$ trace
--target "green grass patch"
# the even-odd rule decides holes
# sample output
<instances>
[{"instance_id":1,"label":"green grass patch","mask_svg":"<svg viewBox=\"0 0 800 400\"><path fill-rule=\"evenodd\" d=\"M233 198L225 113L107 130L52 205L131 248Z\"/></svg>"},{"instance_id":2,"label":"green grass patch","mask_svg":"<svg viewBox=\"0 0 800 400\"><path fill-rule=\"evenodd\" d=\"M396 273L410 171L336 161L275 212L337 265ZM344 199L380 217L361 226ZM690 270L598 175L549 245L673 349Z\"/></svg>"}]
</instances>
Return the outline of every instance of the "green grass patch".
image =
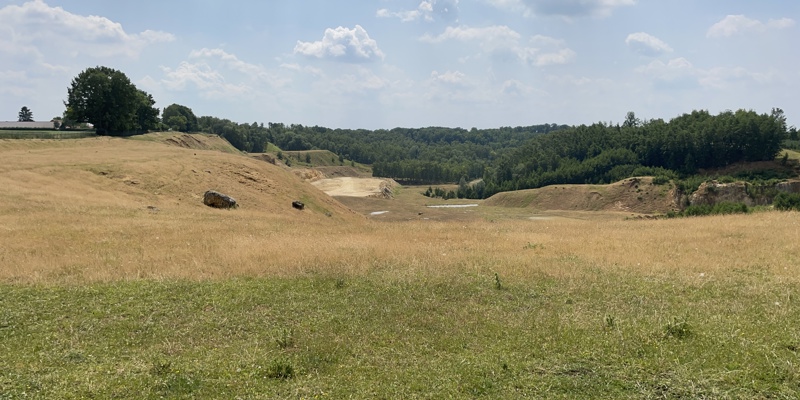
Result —
<instances>
[{"instance_id":1,"label":"green grass patch","mask_svg":"<svg viewBox=\"0 0 800 400\"><path fill-rule=\"evenodd\" d=\"M70 131L48 130L25 130L27 129L12 130L0 129L0 139L76 139L96 136L95 131Z\"/></svg>"},{"instance_id":2,"label":"green grass patch","mask_svg":"<svg viewBox=\"0 0 800 400\"><path fill-rule=\"evenodd\" d=\"M580 280L539 276L513 281L493 275L398 281L375 274L363 277L326 276L286 279L244 279L203 283L142 281L77 287L0 286L0 388L1 398L416 398L795 398L800 394L800 334L795 326L800 317L793 295L800 287L770 277L757 268L750 271L732 271L729 279L687 286L672 278L622 275L606 272L588 272Z\"/></svg>"}]
</instances>

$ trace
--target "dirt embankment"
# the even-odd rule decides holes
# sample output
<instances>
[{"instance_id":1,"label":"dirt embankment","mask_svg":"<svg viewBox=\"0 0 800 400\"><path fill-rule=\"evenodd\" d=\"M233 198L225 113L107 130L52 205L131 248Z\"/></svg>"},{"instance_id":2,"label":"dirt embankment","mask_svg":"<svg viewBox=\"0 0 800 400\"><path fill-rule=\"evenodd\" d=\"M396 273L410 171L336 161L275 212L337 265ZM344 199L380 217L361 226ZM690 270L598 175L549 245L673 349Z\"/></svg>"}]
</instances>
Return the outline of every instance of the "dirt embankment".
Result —
<instances>
[{"instance_id":1,"label":"dirt embankment","mask_svg":"<svg viewBox=\"0 0 800 400\"><path fill-rule=\"evenodd\" d=\"M380 178L374 178L352 167L342 166L333 166L331 167L305 168L292 169L293 173L301 179L313 185L330 196L335 197L359 197L392 198L394 190L400 185L392 179Z\"/></svg>"},{"instance_id":2,"label":"dirt embankment","mask_svg":"<svg viewBox=\"0 0 800 400\"><path fill-rule=\"evenodd\" d=\"M674 186L670 184L656 185L651 177L638 177L626 179L609 185L555 185L542 188L499 193L486 200L483 205L492 206L530 208L538 210L605 211L627 212L648 214L657 213L662 213L679 208L679 197Z\"/></svg>"},{"instance_id":3,"label":"dirt embankment","mask_svg":"<svg viewBox=\"0 0 800 400\"><path fill-rule=\"evenodd\" d=\"M748 206L765 205L772 204L774 197L781 192L790 193L800 193L800 179L793 179L785 182L781 182L774 185L764 186L759 186L744 182L720 183L716 181L705 182L693 193L689 197L689 204L694 205L712 205L723 202L742 203Z\"/></svg>"}]
</instances>

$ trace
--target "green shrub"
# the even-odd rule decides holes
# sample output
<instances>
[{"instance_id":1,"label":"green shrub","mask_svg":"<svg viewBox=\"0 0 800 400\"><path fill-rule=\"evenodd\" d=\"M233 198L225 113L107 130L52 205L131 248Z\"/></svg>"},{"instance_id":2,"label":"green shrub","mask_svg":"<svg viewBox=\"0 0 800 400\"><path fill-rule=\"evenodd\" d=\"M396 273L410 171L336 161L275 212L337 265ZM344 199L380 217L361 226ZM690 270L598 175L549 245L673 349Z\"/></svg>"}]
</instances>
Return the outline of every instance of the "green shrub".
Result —
<instances>
[{"instance_id":1,"label":"green shrub","mask_svg":"<svg viewBox=\"0 0 800 400\"><path fill-rule=\"evenodd\" d=\"M695 205L689 206L681 212L668 212L666 216L669 218L714 215L721 215L734 214L749 213L750 209L745 203L721 202L713 205L704 204L702 205Z\"/></svg>"},{"instance_id":2,"label":"green shrub","mask_svg":"<svg viewBox=\"0 0 800 400\"><path fill-rule=\"evenodd\" d=\"M773 203L774 207L779 210L785 211L794 210L800 211L800 194L796 193L789 193L781 192L774 198Z\"/></svg>"},{"instance_id":3,"label":"green shrub","mask_svg":"<svg viewBox=\"0 0 800 400\"><path fill-rule=\"evenodd\" d=\"M279 360L273 362L269 367L267 373L267 377L274 379L283 380L287 380L293 378L295 374L294 368L290 362L283 360Z\"/></svg>"},{"instance_id":4,"label":"green shrub","mask_svg":"<svg viewBox=\"0 0 800 400\"><path fill-rule=\"evenodd\" d=\"M667 176L663 175L658 175L653 178L653 184L656 185L662 185L667 184L670 182L671 178Z\"/></svg>"}]
</instances>

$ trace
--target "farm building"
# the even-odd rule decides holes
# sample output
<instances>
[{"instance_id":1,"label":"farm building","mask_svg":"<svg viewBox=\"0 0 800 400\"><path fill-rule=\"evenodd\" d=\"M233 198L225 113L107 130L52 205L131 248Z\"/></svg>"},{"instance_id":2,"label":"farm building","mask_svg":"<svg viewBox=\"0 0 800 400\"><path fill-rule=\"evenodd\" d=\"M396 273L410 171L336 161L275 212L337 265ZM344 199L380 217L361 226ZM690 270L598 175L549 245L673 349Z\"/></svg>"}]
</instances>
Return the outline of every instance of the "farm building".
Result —
<instances>
[{"instance_id":1,"label":"farm building","mask_svg":"<svg viewBox=\"0 0 800 400\"><path fill-rule=\"evenodd\" d=\"M8 121L0 121L0 129L54 129L54 122L52 121L26 122Z\"/></svg>"}]
</instances>

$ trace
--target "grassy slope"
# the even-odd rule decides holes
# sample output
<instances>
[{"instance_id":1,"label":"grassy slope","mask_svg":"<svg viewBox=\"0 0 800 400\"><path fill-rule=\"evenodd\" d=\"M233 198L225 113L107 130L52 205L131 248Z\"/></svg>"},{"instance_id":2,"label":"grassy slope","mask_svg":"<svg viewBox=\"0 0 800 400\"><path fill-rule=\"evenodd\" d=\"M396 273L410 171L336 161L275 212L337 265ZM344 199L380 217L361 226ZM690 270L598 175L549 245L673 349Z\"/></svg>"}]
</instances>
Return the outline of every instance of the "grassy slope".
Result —
<instances>
[{"instance_id":1,"label":"grassy slope","mask_svg":"<svg viewBox=\"0 0 800 400\"><path fill-rule=\"evenodd\" d=\"M188 134L172 132L157 132L144 135L131 136L130 140L151 141L190 149L205 150L213 150L233 154L242 154L239 150L234 147L226 140L217 135L197 133Z\"/></svg>"},{"instance_id":2,"label":"grassy slope","mask_svg":"<svg viewBox=\"0 0 800 400\"><path fill-rule=\"evenodd\" d=\"M280 168L242 156L123 139L98 138L75 141L0 141L0 184L4 189L0 213L0 398L474 398L796 398L800 390L800 333L797 329L800 252L796 244L800 213L774 213L672 220L625 221L618 218L528 220L502 219L501 207L478 208L476 217L387 223L363 220ZM199 204L201 193L211 186L227 192L243 202L237 211L215 211ZM287 210L286 200L309 198L310 211ZM404 189L397 201L413 194ZM437 213L469 211L439 209Z\"/></svg>"}]
</instances>

